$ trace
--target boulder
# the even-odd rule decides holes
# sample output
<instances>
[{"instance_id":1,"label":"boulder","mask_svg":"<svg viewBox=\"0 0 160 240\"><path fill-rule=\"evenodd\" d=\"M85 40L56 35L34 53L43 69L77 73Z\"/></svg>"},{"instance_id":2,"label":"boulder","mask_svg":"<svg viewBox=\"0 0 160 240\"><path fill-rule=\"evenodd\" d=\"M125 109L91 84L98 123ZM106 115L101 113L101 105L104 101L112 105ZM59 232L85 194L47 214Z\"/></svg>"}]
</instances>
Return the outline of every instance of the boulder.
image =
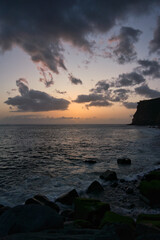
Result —
<instances>
[{"instance_id":1,"label":"boulder","mask_svg":"<svg viewBox=\"0 0 160 240\"><path fill-rule=\"evenodd\" d=\"M143 180L149 181L154 180L159 180L160 182L160 169L152 171L144 176Z\"/></svg>"},{"instance_id":2,"label":"boulder","mask_svg":"<svg viewBox=\"0 0 160 240\"><path fill-rule=\"evenodd\" d=\"M130 225L134 226L135 224L134 220L130 217L126 216L123 216L116 213L110 211L106 211L103 218L102 219L100 224L100 228L107 224L120 224L118 223L123 224Z\"/></svg>"},{"instance_id":3,"label":"boulder","mask_svg":"<svg viewBox=\"0 0 160 240\"><path fill-rule=\"evenodd\" d=\"M104 181L113 180L117 180L117 177L116 172L108 170L106 171L100 175L100 178L106 180Z\"/></svg>"},{"instance_id":4,"label":"boulder","mask_svg":"<svg viewBox=\"0 0 160 240\"><path fill-rule=\"evenodd\" d=\"M47 206L43 206L35 204L31 204L27 205L23 205L17 206L8 210L5 212L0 216L0 237L6 236L6 235L10 234L19 233L36 232L41 231L47 229L58 229L63 227L63 219L56 211L52 209Z\"/></svg>"},{"instance_id":5,"label":"boulder","mask_svg":"<svg viewBox=\"0 0 160 240\"><path fill-rule=\"evenodd\" d=\"M97 181L95 181L91 183L87 190L87 193L100 193L104 191L104 189L101 184Z\"/></svg>"},{"instance_id":6,"label":"boulder","mask_svg":"<svg viewBox=\"0 0 160 240\"><path fill-rule=\"evenodd\" d=\"M74 221L74 226L78 227L79 228L92 228L92 226L90 222L86 220L80 219L78 219Z\"/></svg>"},{"instance_id":7,"label":"boulder","mask_svg":"<svg viewBox=\"0 0 160 240\"><path fill-rule=\"evenodd\" d=\"M61 212L61 216L63 216L65 220L66 221L70 221L74 219L74 211L70 209L67 209Z\"/></svg>"},{"instance_id":8,"label":"boulder","mask_svg":"<svg viewBox=\"0 0 160 240\"><path fill-rule=\"evenodd\" d=\"M139 186L140 193L145 197L144 199L143 197L144 201L146 199L146 203L147 202L151 205L153 205L160 206L160 181L158 180L152 180L150 181L142 180Z\"/></svg>"},{"instance_id":9,"label":"boulder","mask_svg":"<svg viewBox=\"0 0 160 240\"><path fill-rule=\"evenodd\" d=\"M46 196L38 194L39 195L35 195L34 198L35 199L41 203L43 205L49 206L50 207L58 212L60 211L60 210L59 206L55 203L49 200Z\"/></svg>"},{"instance_id":10,"label":"boulder","mask_svg":"<svg viewBox=\"0 0 160 240\"><path fill-rule=\"evenodd\" d=\"M118 160L117 158L117 163L123 165L130 165L131 164L131 160L128 158L119 158Z\"/></svg>"},{"instance_id":11,"label":"boulder","mask_svg":"<svg viewBox=\"0 0 160 240\"><path fill-rule=\"evenodd\" d=\"M26 205L31 204L40 204L38 205L42 204L36 199L34 198L30 198L26 200L25 203Z\"/></svg>"},{"instance_id":12,"label":"boulder","mask_svg":"<svg viewBox=\"0 0 160 240\"><path fill-rule=\"evenodd\" d=\"M146 225L150 225L150 226L159 228L160 230L160 214L140 214L137 218L137 223Z\"/></svg>"},{"instance_id":13,"label":"boulder","mask_svg":"<svg viewBox=\"0 0 160 240\"><path fill-rule=\"evenodd\" d=\"M134 193L133 188L129 187L126 189L126 193L129 194L133 194Z\"/></svg>"},{"instance_id":14,"label":"boulder","mask_svg":"<svg viewBox=\"0 0 160 240\"><path fill-rule=\"evenodd\" d=\"M74 202L75 216L76 219L81 219L89 221L94 226L98 226L105 212L110 210L110 205L106 203L102 202L98 200L93 199L81 198L76 198Z\"/></svg>"},{"instance_id":15,"label":"boulder","mask_svg":"<svg viewBox=\"0 0 160 240\"><path fill-rule=\"evenodd\" d=\"M63 195L56 199L56 201L66 205L72 205L74 201L75 198L79 197L79 196L76 190L74 189L69 192Z\"/></svg>"}]
</instances>

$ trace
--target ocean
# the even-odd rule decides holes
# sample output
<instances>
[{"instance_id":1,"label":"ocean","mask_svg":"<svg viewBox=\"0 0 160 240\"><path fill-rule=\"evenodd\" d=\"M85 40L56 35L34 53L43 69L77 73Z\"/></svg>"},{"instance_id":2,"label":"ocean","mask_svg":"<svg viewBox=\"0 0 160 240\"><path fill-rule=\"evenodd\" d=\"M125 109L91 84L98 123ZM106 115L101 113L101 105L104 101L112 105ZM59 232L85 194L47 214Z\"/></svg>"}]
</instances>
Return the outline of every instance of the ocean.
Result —
<instances>
[{"instance_id":1,"label":"ocean","mask_svg":"<svg viewBox=\"0 0 160 240\"><path fill-rule=\"evenodd\" d=\"M103 184L99 177L101 173L108 169L116 171L118 178L123 178L129 181L136 179L138 176L143 175L149 171L160 166L160 129L151 128L126 125L11 125L0 125L0 204L13 206L24 203L26 199L38 193L46 195L49 199L53 200L62 194L74 188L79 192L84 192L92 181L97 180ZM121 166L117 164L117 159L122 157L129 157L133 163L129 166ZM96 164L87 164L84 160L96 160Z\"/></svg>"}]
</instances>

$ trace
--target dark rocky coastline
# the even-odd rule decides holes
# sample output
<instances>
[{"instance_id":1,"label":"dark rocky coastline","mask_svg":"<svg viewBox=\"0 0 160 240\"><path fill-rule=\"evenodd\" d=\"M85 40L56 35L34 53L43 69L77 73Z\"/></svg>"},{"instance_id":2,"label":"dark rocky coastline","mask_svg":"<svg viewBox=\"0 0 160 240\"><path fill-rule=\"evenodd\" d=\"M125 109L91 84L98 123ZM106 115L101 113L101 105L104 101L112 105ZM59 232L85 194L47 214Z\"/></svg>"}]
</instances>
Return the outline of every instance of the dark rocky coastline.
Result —
<instances>
[{"instance_id":1,"label":"dark rocky coastline","mask_svg":"<svg viewBox=\"0 0 160 240\"><path fill-rule=\"evenodd\" d=\"M81 195L78 194L75 189L61 196L54 202L50 201L47 197L41 195L37 195L27 200L24 205L18 206L11 208L1 205L0 206L0 239L16 240L17 239L39 240L52 239L56 240L63 239L84 239L88 240L93 239L100 240L119 240L123 239L144 240L156 240L160 239L160 214L146 214L139 209L147 208L148 212L156 211L160 206L160 170L155 170L142 177L140 177L136 180L128 182L123 179L103 179L104 183L103 188L98 181L94 181L86 190L86 192ZM126 210L122 213L122 209Z\"/></svg>"},{"instance_id":2,"label":"dark rocky coastline","mask_svg":"<svg viewBox=\"0 0 160 240\"><path fill-rule=\"evenodd\" d=\"M133 117L132 121L132 125L145 125L156 126L160 126L160 98L155 98L157 99L144 100L139 102L137 108L137 110Z\"/></svg>"}]
</instances>

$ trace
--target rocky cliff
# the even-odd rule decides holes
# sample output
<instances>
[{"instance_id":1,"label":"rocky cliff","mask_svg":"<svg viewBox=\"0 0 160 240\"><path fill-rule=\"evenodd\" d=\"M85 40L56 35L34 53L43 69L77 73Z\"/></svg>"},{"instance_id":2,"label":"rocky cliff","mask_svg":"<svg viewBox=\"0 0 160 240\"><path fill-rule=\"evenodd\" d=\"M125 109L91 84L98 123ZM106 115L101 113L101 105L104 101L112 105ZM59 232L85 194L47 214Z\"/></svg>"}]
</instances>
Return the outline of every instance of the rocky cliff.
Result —
<instances>
[{"instance_id":1,"label":"rocky cliff","mask_svg":"<svg viewBox=\"0 0 160 240\"><path fill-rule=\"evenodd\" d=\"M141 101L138 103L137 110L133 117L132 121L132 125L160 125L160 98L158 98L154 99Z\"/></svg>"}]
</instances>

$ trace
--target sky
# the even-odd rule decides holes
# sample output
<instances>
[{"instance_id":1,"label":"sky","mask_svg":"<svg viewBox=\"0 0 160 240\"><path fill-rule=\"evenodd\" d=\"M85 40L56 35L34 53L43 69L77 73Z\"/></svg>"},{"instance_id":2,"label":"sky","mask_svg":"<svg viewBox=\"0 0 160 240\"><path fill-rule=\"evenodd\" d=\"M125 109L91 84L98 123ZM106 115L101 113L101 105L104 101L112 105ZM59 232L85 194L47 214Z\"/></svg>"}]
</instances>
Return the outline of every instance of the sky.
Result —
<instances>
[{"instance_id":1,"label":"sky","mask_svg":"<svg viewBox=\"0 0 160 240\"><path fill-rule=\"evenodd\" d=\"M132 117L136 110L137 101L160 97L160 0L154 0L84 0L45 0L26 0L20 1L12 0L0 0L0 124L124 124L131 123Z\"/></svg>"}]
</instances>

